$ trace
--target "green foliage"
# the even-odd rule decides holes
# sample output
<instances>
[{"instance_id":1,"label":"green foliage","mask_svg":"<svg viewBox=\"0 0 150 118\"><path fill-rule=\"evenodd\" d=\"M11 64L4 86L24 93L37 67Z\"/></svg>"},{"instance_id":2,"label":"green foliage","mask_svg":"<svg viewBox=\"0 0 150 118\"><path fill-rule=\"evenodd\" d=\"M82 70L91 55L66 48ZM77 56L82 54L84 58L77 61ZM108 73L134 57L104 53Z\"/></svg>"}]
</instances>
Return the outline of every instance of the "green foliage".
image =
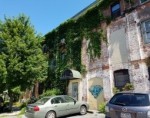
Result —
<instances>
[{"instance_id":1,"label":"green foliage","mask_svg":"<svg viewBox=\"0 0 150 118\"><path fill-rule=\"evenodd\" d=\"M87 53L89 53L91 59L95 58L95 57L99 58L101 55L101 44L102 40L106 42L106 37L104 32L103 31L99 26L102 22L106 21L106 18L99 9L99 5L95 5L97 6L88 9L86 13L77 18L70 19L63 23L51 32L45 35L45 42L44 42L48 48L49 62L49 63L54 66L50 66L49 71L49 84L51 84L50 88L57 87L53 85L56 85L61 86L64 90L65 83L63 83L60 79L61 74L67 69L74 69L79 71L80 72L85 73L86 71L84 65L82 65L81 60L81 52L83 39L86 39L88 43ZM65 43L63 45L61 42L62 39L65 39Z\"/></svg>"},{"instance_id":2,"label":"green foliage","mask_svg":"<svg viewBox=\"0 0 150 118\"><path fill-rule=\"evenodd\" d=\"M20 86L13 88L12 91L13 93L21 95L22 93L21 89L20 91Z\"/></svg>"},{"instance_id":3,"label":"green foliage","mask_svg":"<svg viewBox=\"0 0 150 118\"><path fill-rule=\"evenodd\" d=\"M128 83L124 86L123 91L127 91L135 89L134 88L133 84L129 83Z\"/></svg>"},{"instance_id":4,"label":"green foliage","mask_svg":"<svg viewBox=\"0 0 150 118\"><path fill-rule=\"evenodd\" d=\"M128 83L120 90L116 87L113 88L113 93L115 94L121 91L129 91L134 89L134 87L132 83Z\"/></svg>"},{"instance_id":5,"label":"green foliage","mask_svg":"<svg viewBox=\"0 0 150 118\"><path fill-rule=\"evenodd\" d=\"M105 109L106 103L101 103L100 105L99 103L98 111L101 113L105 113Z\"/></svg>"},{"instance_id":6,"label":"green foliage","mask_svg":"<svg viewBox=\"0 0 150 118\"><path fill-rule=\"evenodd\" d=\"M44 92L40 97L48 96L59 95L61 94L61 91L58 89L54 89L56 88L52 89L51 89Z\"/></svg>"},{"instance_id":7,"label":"green foliage","mask_svg":"<svg viewBox=\"0 0 150 118\"><path fill-rule=\"evenodd\" d=\"M121 91L116 87L113 88L113 93L115 94Z\"/></svg>"},{"instance_id":8,"label":"green foliage","mask_svg":"<svg viewBox=\"0 0 150 118\"><path fill-rule=\"evenodd\" d=\"M17 93L30 87L35 83L35 81L44 81L47 75L47 60L45 56L42 51L41 43L43 39L40 35L36 34L33 27L30 23L29 18L24 15L19 15L18 17L8 18L6 16L4 22L0 22L0 31L1 29L0 36L0 47L1 45L0 54L0 79L1 81L0 86L4 86L3 87L4 90L8 90L9 93L17 92Z\"/></svg>"},{"instance_id":9,"label":"green foliage","mask_svg":"<svg viewBox=\"0 0 150 118\"><path fill-rule=\"evenodd\" d=\"M25 114L26 108L27 107L23 107L20 112L19 115L21 115Z\"/></svg>"}]
</instances>

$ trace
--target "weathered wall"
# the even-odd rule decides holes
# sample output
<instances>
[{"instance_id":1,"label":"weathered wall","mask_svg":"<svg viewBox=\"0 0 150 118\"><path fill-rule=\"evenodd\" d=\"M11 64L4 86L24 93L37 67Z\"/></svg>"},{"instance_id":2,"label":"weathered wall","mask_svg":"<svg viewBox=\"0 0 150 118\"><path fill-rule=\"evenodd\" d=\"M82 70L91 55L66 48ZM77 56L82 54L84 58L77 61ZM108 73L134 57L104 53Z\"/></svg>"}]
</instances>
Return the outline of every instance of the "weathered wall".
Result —
<instances>
[{"instance_id":1,"label":"weathered wall","mask_svg":"<svg viewBox=\"0 0 150 118\"><path fill-rule=\"evenodd\" d=\"M104 23L100 25L103 29L106 29L107 35L108 43L104 42L102 42L101 58L100 59L90 60L88 55L86 51L87 47L87 43L85 39L83 42L82 49L82 62L86 67L87 72L85 74L82 81L83 83L82 90L83 88L83 99L89 101L91 98L88 96L89 82L92 81L92 78L98 78L101 80L103 80L103 84L104 100L108 100L112 97L113 93L114 81L114 71L122 69L128 69L129 73L130 81L134 85L134 89L137 91L150 91L150 81L147 79L149 78L147 64L143 61L146 57L150 56L150 44L145 44L142 36L141 27L141 23L146 20L150 18L150 2L147 2L139 6L136 9L129 13L127 13L123 16L119 17L111 22L108 27L105 23ZM124 59L125 56L125 61L118 61L118 63L114 62L114 60L112 60L112 48L111 48L113 41L112 42L111 37L115 31L116 32L123 29L124 29L124 37L121 39L125 41L125 43L120 43L120 46L124 46L126 50L121 49L122 51L119 51L120 49L116 49L117 47L114 49L121 52L126 51L125 55L121 54L120 53L120 58ZM131 6L125 4L125 6L123 2L120 4L124 5L124 8L129 7ZM109 10L105 10L106 15L110 15ZM115 51L113 54L114 58L115 56ZM138 2L137 2L137 6L140 3ZM123 13L123 9L121 9L122 11ZM120 40L116 40L114 41L118 41Z\"/></svg>"},{"instance_id":2,"label":"weathered wall","mask_svg":"<svg viewBox=\"0 0 150 118\"><path fill-rule=\"evenodd\" d=\"M128 53L128 62L126 63L121 63L115 64L110 58L110 69L113 73L116 70L123 69L127 69L129 70L130 80L134 85L135 90L138 91L146 91L150 89L148 78L148 74L147 67L143 59L144 59L150 55L150 44L145 44L142 37L141 26L141 24L143 21L148 19L150 15L150 3L148 3L138 7L138 9L130 13L125 15L125 17L119 19L112 22L109 26L107 30L109 35L108 36L108 42L110 42L109 46L111 47L111 37L110 39L111 34L112 34L118 30L118 32L121 28L125 28L126 32L126 41ZM113 50L109 50L109 55L111 58L111 52ZM112 80L114 79L112 75Z\"/></svg>"}]
</instances>

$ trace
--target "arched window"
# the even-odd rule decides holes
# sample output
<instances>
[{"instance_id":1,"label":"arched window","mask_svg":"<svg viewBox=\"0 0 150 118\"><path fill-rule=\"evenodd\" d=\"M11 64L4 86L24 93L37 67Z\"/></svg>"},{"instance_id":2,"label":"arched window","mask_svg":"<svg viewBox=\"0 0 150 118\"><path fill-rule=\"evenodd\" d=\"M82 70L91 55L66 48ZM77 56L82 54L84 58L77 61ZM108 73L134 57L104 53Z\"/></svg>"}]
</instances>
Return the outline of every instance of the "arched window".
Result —
<instances>
[{"instance_id":1,"label":"arched window","mask_svg":"<svg viewBox=\"0 0 150 118\"><path fill-rule=\"evenodd\" d=\"M120 70L114 71L114 79L115 87L121 90L127 83L131 83L130 82L129 76L128 69L124 69Z\"/></svg>"}]
</instances>

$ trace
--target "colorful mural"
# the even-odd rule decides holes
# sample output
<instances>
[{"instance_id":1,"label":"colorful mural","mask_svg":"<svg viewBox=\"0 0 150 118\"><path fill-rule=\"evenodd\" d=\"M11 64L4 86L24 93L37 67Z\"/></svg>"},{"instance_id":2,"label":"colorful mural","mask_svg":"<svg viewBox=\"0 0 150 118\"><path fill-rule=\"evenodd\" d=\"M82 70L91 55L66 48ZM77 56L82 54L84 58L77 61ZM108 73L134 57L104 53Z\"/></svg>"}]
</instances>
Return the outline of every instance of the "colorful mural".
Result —
<instances>
[{"instance_id":1,"label":"colorful mural","mask_svg":"<svg viewBox=\"0 0 150 118\"><path fill-rule=\"evenodd\" d=\"M99 85L94 85L90 87L89 90L94 97L95 98L97 98L102 91L103 89L104 88Z\"/></svg>"}]
</instances>

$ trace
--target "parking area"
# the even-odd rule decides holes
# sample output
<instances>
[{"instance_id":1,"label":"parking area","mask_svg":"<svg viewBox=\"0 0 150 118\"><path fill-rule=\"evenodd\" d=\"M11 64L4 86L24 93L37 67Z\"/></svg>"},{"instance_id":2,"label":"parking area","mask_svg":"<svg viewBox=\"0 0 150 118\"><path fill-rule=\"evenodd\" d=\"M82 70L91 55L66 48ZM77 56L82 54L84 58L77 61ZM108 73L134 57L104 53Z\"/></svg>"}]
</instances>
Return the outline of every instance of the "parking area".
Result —
<instances>
[{"instance_id":1,"label":"parking area","mask_svg":"<svg viewBox=\"0 0 150 118\"><path fill-rule=\"evenodd\" d=\"M102 114L96 112L92 112L94 113L88 113L85 115L76 114L68 116L62 117L60 118L105 118L105 116L106 115ZM22 115L19 116L17 112L13 112L15 113L7 113L9 114L6 113L2 115L1 113L0 118L28 118L23 115L21 116Z\"/></svg>"},{"instance_id":2,"label":"parking area","mask_svg":"<svg viewBox=\"0 0 150 118\"><path fill-rule=\"evenodd\" d=\"M104 114L94 113L88 113L85 115L80 115L78 114L69 116L61 117L62 118L105 118L105 115ZM24 115L22 118L26 118ZM11 118L12 118L12 117L11 116ZM17 118L17 117L16 116L16 118Z\"/></svg>"},{"instance_id":3,"label":"parking area","mask_svg":"<svg viewBox=\"0 0 150 118\"><path fill-rule=\"evenodd\" d=\"M63 118L105 118L105 115L104 114L94 113L88 113L85 115L77 115L79 114L70 116L62 117Z\"/></svg>"}]
</instances>

